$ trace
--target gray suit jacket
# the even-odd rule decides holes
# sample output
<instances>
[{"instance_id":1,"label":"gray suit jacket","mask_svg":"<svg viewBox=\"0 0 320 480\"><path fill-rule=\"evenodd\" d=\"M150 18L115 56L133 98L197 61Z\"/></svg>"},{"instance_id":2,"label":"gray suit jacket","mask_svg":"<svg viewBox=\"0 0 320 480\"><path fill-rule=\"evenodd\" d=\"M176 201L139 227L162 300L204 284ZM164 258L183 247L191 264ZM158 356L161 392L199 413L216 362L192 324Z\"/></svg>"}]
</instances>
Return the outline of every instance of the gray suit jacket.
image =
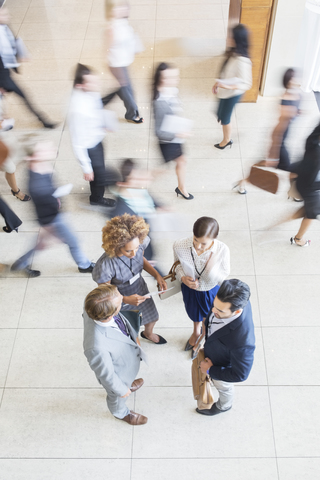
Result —
<instances>
[{"instance_id":1,"label":"gray suit jacket","mask_svg":"<svg viewBox=\"0 0 320 480\"><path fill-rule=\"evenodd\" d=\"M140 359L146 360L144 353L136 342L137 334L123 315L119 314L126 325L128 330L134 341L130 337L126 337L121 331L111 327L103 327L95 323L84 310L83 316L84 320L84 353L92 370L93 370L98 380L108 393L122 396L126 394L137 374L140 366Z\"/></svg>"}]
</instances>

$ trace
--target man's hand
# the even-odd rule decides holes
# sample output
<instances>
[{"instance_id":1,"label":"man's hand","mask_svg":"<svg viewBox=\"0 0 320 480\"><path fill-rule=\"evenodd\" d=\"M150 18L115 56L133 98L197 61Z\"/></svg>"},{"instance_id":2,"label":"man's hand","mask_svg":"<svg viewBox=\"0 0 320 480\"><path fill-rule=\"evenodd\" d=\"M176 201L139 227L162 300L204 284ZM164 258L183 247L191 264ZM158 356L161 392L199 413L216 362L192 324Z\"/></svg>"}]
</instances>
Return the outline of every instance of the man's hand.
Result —
<instances>
[{"instance_id":1,"label":"man's hand","mask_svg":"<svg viewBox=\"0 0 320 480\"><path fill-rule=\"evenodd\" d=\"M124 395L119 398L126 398L132 393L130 389L128 389L127 393Z\"/></svg>"},{"instance_id":2,"label":"man's hand","mask_svg":"<svg viewBox=\"0 0 320 480\"><path fill-rule=\"evenodd\" d=\"M93 181L94 179L94 172L90 172L92 173L88 173L84 174L84 179L87 181Z\"/></svg>"},{"instance_id":3,"label":"man's hand","mask_svg":"<svg viewBox=\"0 0 320 480\"><path fill-rule=\"evenodd\" d=\"M123 302L126 304L137 306L144 302L147 298L139 295L138 294L134 294L134 295L123 297Z\"/></svg>"},{"instance_id":4,"label":"man's hand","mask_svg":"<svg viewBox=\"0 0 320 480\"><path fill-rule=\"evenodd\" d=\"M213 366L213 364L209 358L205 358L205 360L201 361L200 364L200 369L202 373L207 373L207 370Z\"/></svg>"}]
</instances>

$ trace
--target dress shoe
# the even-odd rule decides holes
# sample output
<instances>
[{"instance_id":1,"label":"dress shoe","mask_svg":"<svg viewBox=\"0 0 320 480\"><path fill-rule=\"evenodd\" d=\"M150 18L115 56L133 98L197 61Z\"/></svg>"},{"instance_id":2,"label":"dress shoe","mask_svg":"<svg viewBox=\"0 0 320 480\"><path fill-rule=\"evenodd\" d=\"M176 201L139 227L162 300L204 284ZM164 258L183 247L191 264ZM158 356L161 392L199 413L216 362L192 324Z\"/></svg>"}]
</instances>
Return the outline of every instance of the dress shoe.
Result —
<instances>
[{"instance_id":1,"label":"dress shoe","mask_svg":"<svg viewBox=\"0 0 320 480\"><path fill-rule=\"evenodd\" d=\"M230 140L226 145L222 146L219 145L221 144L215 144L214 147L216 147L218 149L222 150L226 148L227 146L231 146L229 147L231 148L233 144L233 140Z\"/></svg>"},{"instance_id":2,"label":"dress shoe","mask_svg":"<svg viewBox=\"0 0 320 480\"><path fill-rule=\"evenodd\" d=\"M29 278L33 278L37 277L41 275L41 273L40 271L31 269L30 266L27 266L27 267L23 269L17 268L17 266L15 262L11 267L10 271L21 271L25 273Z\"/></svg>"},{"instance_id":3,"label":"dress shoe","mask_svg":"<svg viewBox=\"0 0 320 480\"><path fill-rule=\"evenodd\" d=\"M148 419L148 418L140 414L130 411L130 413L128 415L121 419L119 420L122 420L126 422L131 425L142 425L147 423Z\"/></svg>"},{"instance_id":4,"label":"dress shoe","mask_svg":"<svg viewBox=\"0 0 320 480\"><path fill-rule=\"evenodd\" d=\"M194 196L192 194L188 193L188 197L187 197L182 193L178 187L175 190L175 191L177 195L178 198L178 195L181 195L184 199L189 200L195 199L194 198Z\"/></svg>"},{"instance_id":5,"label":"dress shoe","mask_svg":"<svg viewBox=\"0 0 320 480\"><path fill-rule=\"evenodd\" d=\"M135 380L134 381L131 386L130 388L131 392L135 392L136 391L143 386L144 382L145 381L141 378Z\"/></svg>"},{"instance_id":6,"label":"dress shoe","mask_svg":"<svg viewBox=\"0 0 320 480\"><path fill-rule=\"evenodd\" d=\"M79 272L82 273L90 273L92 272L95 265L95 263L92 263L88 266L90 267L84 268L86 269L78 267Z\"/></svg>"},{"instance_id":7,"label":"dress shoe","mask_svg":"<svg viewBox=\"0 0 320 480\"><path fill-rule=\"evenodd\" d=\"M189 340L188 340L185 346L185 349L183 350L187 351L191 350L194 346L195 345L191 345L189 342Z\"/></svg>"},{"instance_id":8,"label":"dress shoe","mask_svg":"<svg viewBox=\"0 0 320 480\"><path fill-rule=\"evenodd\" d=\"M210 416L219 415L217 414L223 413L231 409L232 407L229 408L225 410L222 410L217 407L215 403L214 403L210 409L205 409L201 410L197 408L196 411L201 414L203 415Z\"/></svg>"},{"instance_id":9,"label":"dress shoe","mask_svg":"<svg viewBox=\"0 0 320 480\"><path fill-rule=\"evenodd\" d=\"M90 204L93 205L97 205L105 207L114 207L116 203L116 201L112 199L106 198L102 198L97 202L90 201Z\"/></svg>"}]
</instances>

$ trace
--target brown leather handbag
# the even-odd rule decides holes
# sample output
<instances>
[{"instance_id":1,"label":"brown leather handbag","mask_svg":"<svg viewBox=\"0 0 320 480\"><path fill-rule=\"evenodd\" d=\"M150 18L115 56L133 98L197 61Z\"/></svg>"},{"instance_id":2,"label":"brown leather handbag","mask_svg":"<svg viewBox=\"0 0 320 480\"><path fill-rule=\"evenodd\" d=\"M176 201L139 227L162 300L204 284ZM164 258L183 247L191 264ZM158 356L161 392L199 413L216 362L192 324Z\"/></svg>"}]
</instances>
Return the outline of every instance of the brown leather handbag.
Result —
<instances>
[{"instance_id":1,"label":"brown leather handbag","mask_svg":"<svg viewBox=\"0 0 320 480\"><path fill-rule=\"evenodd\" d=\"M267 170L260 164L256 164L252 166L248 179L250 183L259 188L274 194L277 193L279 185L279 178L277 173Z\"/></svg>"},{"instance_id":2,"label":"brown leather handbag","mask_svg":"<svg viewBox=\"0 0 320 480\"><path fill-rule=\"evenodd\" d=\"M210 409L214 402L214 400L211 389L211 383L209 375L206 373L202 373L200 369L200 362L205 359L203 347L199 352L197 356L192 363L192 383L194 399L197 400L197 406L199 410L206 409Z\"/></svg>"}]
</instances>

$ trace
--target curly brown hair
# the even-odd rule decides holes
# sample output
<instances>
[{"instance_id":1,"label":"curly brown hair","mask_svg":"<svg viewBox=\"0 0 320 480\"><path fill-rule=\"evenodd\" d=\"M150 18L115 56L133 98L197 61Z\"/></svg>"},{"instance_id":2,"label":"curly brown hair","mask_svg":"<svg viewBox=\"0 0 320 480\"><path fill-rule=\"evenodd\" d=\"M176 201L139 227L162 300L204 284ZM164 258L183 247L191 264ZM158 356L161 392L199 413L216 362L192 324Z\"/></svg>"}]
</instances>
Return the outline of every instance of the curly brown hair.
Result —
<instances>
[{"instance_id":1,"label":"curly brown hair","mask_svg":"<svg viewBox=\"0 0 320 480\"><path fill-rule=\"evenodd\" d=\"M138 216L125 213L121 216L115 217L106 223L105 227L102 230L102 238L103 242L102 247L110 258L112 258L119 255L120 249L135 238L139 239L140 245L149 233L149 227L143 218Z\"/></svg>"}]
</instances>

